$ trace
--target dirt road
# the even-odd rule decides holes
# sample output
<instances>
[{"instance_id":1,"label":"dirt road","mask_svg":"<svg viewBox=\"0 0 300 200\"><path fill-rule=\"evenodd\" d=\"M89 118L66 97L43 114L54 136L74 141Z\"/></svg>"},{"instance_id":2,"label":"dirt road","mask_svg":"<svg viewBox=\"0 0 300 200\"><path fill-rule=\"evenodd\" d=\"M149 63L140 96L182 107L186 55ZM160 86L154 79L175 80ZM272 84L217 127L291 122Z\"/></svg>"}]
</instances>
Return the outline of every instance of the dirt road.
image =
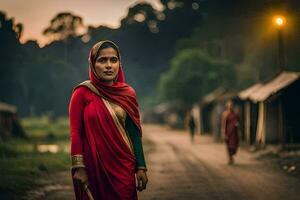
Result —
<instances>
[{"instance_id":1,"label":"dirt road","mask_svg":"<svg viewBox=\"0 0 300 200\"><path fill-rule=\"evenodd\" d=\"M224 144L213 143L212 139L208 137L197 137L195 142L192 146L187 133L182 131L175 131L157 126L144 126L145 136L156 144L155 150L147 156L148 160L149 176L150 181L146 191L139 194L142 200L199 200L277 200L284 199L295 200L300 198L300 183L299 179L288 176L280 171L277 171L263 162L258 160L250 153L244 150L239 150L236 161L236 165L228 167Z\"/></svg>"},{"instance_id":2,"label":"dirt road","mask_svg":"<svg viewBox=\"0 0 300 200\"><path fill-rule=\"evenodd\" d=\"M139 193L139 200L245 200L278 200L285 199L294 200L299 199L300 193L300 180L287 175L280 171L276 170L262 161L258 161L252 154L244 150L239 150L236 160L236 165L228 167L226 157L224 144L214 143L210 137L197 136L194 144L191 144L187 133L183 131L175 131L160 126L150 125L144 125L144 136L145 140L151 141L152 145L145 145L145 149L151 147L146 156L147 158L149 182L146 191ZM38 199L49 200L64 199L62 200L74 199L69 172L63 172L54 180L48 179L49 184L38 190L29 193L32 198L26 199Z\"/></svg>"}]
</instances>

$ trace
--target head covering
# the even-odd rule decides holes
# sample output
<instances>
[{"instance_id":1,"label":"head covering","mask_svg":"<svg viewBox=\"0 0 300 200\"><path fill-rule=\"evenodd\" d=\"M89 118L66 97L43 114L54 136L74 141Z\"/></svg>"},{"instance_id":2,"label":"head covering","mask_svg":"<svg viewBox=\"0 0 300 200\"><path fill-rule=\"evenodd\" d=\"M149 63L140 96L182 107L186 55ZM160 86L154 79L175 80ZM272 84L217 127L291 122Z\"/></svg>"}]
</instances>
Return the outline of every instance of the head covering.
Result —
<instances>
[{"instance_id":1,"label":"head covering","mask_svg":"<svg viewBox=\"0 0 300 200\"><path fill-rule=\"evenodd\" d=\"M139 129L141 134L142 132L140 118L138 104L136 94L134 89L129 85L125 81L124 73L123 72L121 62L121 58L119 49L117 45L111 41L105 40L106 41L101 41L95 44L90 51L89 56L89 77L92 83L97 89L100 94L107 100L117 104L123 108L135 123ZM109 43L115 47L116 47L118 56L120 61L120 65L117 77L113 84L111 85L106 84L100 80L95 71L95 65L96 57L99 53L101 46L105 43Z\"/></svg>"},{"instance_id":2,"label":"head covering","mask_svg":"<svg viewBox=\"0 0 300 200\"><path fill-rule=\"evenodd\" d=\"M122 68L121 61L121 57L119 49L117 45L113 42L108 40L104 40L97 43L91 48L89 55L89 74L90 80L95 79L98 79L99 81L99 78L95 70L95 64L96 60L99 55L101 50L101 46L106 43L108 43L116 48L113 49L117 50L117 57L119 58L120 64L119 71L117 75L117 79L114 82L124 83L125 81L124 74ZM93 80L95 81L97 80Z\"/></svg>"}]
</instances>

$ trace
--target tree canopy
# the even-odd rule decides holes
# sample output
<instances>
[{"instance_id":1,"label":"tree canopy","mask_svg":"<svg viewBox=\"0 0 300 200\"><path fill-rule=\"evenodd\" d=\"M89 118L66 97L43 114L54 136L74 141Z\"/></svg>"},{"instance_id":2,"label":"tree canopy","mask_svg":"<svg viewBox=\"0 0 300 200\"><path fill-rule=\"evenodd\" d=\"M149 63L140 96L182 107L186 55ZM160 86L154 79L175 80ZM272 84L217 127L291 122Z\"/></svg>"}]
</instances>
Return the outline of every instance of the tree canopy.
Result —
<instances>
[{"instance_id":1,"label":"tree canopy","mask_svg":"<svg viewBox=\"0 0 300 200\"><path fill-rule=\"evenodd\" d=\"M126 81L135 88L142 105L146 102L153 102L153 97L163 96L161 101L174 100L183 102L183 97L192 97L185 101L188 105L221 84L226 84L230 82L233 89L241 89L257 81L263 81L270 78L277 73L277 30L271 23L272 16L276 13L281 13L287 17L288 22L284 30L284 41L286 52L286 70L300 70L299 61L300 46L298 40L300 31L299 12L300 1L294 0L254 0L250 2L239 0L160 0L164 7L160 12L147 3L140 2L130 7L119 28L111 28L103 25L95 26L85 25L81 16L68 12L58 13L45 27L44 34L48 35L51 42L43 48L39 47L36 41L29 41L24 44L19 42L24 26L15 23L13 19L9 19L4 12L0 12L0 83L1 93L0 100L12 104L17 104L22 115L33 114L41 114L51 111L58 115L67 113L68 101L74 86L88 78L88 53L93 44L100 40L109 39L115 41L120 47L122 58L122 63L125 73Z\"/></svg>"},{"instance_id":2,"label":"tree canopy","mask_svg":"<svg viewBox=\"0 0 300 200\"><path fill-rule=\"evenodd\" d=\"M231 85L235 83L235 74L233 65L227 62L223 61L219 61L215 60L204 52L198 49L186 49L177 53L175 57L171 60L171 64L169 70L162 74L159 87L161 95L163 94L164 99L170 101L174 101L182 105L190 106L196 102L199 102L200 98L204 95L210 92L217 87L221 85L225 86L227 85Z\"/></svg>"},{"instance_id":3,"label":"tree canopy","mask_svg":"<svg viewBox=\"0 0 300 200\"><path fill-rule=\"evenodd\" d=\"M84 26L82 18L73 14L69 12L64 12L56 15L51 21L49 27L46 28L43 32L44 35L48 36L52 40L64 40L70 37L74 37L80 34L84 28Z\"/></svg>"}]
</instances>

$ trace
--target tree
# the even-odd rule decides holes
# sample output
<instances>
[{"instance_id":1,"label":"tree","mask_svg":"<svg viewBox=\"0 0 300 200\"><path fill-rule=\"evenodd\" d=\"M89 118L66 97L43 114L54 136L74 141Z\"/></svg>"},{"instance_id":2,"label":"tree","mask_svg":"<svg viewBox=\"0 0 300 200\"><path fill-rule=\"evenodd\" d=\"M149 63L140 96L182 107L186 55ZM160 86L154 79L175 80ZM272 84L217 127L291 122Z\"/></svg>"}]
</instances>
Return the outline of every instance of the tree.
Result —
<instances>
[{"instance_id":1,"label":"tree","mask_svg":"<svg viewBox=\"0 0 300 200\"><path fill-rule=\"evenodd\" d=\"M14 104L12 91L14 91L16 84L15 77L16 75L15 70L21 67L19 63L20 63L21 50L20 47L19 36L21 35L22 29L21 30L22 25L20 24L16 25L13 19L8 19L5 13L0 11L0 62L1 60L0 69L0 101L3 101Z\"/></svg>"},{"instance_id":2,"label":"tree","mask_svg":"<svg viewBox=\"0 0 300 200\"><path fill-rule=\"evenodd\" d=\"M299 70L299 51L300 47L298 42L296 42L300 32L299 25L299 10L300 2L296 0L256 0L248 1L232 0L228 1L220 0L201 1L200 7L205 15L202 23L194 29L193 34L177 42L177 48L181 50L187 48L200 48L216 59L225 59L236 65L236 73L239 74L237 82L237 89L242 89L258 81L268 80L278 72L277 49L277 31L272 22L272 17L279 13L287 17L288 22L284 32L286 55L287 56L285 70ZM174 0L163 0L166 1L176 1Z\"/></svg>"},{"instance_id":3,"label":"tree","mask_svg":"<svg viewBox=\"0 0 300 200\"><path fill-rule=\"evenodd\" d=\"M43 32L44 35L48 36L52 40L64 40L69 38L70 37L74 37L78 35L84 28L84 26L82 18L73 14L68 12L63 12L65 13L60 13L55 16L50 22L50 26L46 28Z\"/></svg>"},{"instance_id":4,"label":"tree","mask_svg":"<svg viewBox=\"0 0 300 200\"><path fill-rule=\"evenodd\" d=\"M201 97L214 89L221 84L226 85L230 85L235 81L235 76L233 67L230 63L223 61L215 61L205 53L198 49L186 49L181 51L171 60L171 64L170 69L166 73L162 75L159 84L159 90L164 99L170 101L176 102L180 105L188 107L199 100Z\"/></svg>"}]
</instances>

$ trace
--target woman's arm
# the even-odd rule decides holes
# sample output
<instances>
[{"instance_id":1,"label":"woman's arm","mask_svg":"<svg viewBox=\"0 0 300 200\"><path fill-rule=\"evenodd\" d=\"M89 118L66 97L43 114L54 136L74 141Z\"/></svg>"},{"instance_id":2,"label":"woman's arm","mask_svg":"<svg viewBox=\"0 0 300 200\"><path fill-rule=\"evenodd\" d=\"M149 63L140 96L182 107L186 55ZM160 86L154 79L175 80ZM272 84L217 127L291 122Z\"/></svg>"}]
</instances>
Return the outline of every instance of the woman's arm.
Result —
<instances>
[{"instance_id":1,"label":"woman's arm","mask_svg":"<svg viewBox=\"0 0 300 200\"><path fill-rule=\"evenodd\" d=\"M137 162L136 170L137 169L142 169L146 171L147 170L145 161L143 148L141 139L140 132L138 128L134 123L132 119L128 116L127 116L125 124L126 124L126 130L129 137L131 141L133 146L134 152Z\"/></svg>"},{"instance_id":2,"label":"woman's arm","mask_svg":"<svg viewBox=\"0 0 300 200\"><path fill-rule=\"evenodd\" d=\"M134 149L134 153L137 161L136 172L136 177L138 185L137 184L137 188L140 192L141 191L147 188L146 187L148 180L146 172L147 170L145 161L143 148L141 138L140 132L138 128L133 121L129 116L127 116L126 121L126 127L127 133L132 143Z\"/></svg>"},{"instance_id":3,"label":"woman's arm","mask_svg":"<svg viewBox=\"0 0 300 200\"><path fill-rule=\"evenodd\" d=\"M83 113L85 104L84 97L84 92L83 88L77 88L73 93L70 101L69 108L70 127L71 149L72 169L77 168L84 167L82 148L83 117Z\"/></svg>"},{"instance_id":4,"label":"woman's arm","mask_svg":"<svg viewBox=\"0 0 300 200\"><path fill-rule=\"evenodd\" d=\"M72 172L75 183L84 184L88 184L88 177L86 172L84 163L82 146L83 124L83 113L85 105L85 99L84 101L85 94L86 96L85 91L83 87L76 89L73 93L71 98L69 108L70 128L71 148Z\"/></svg>"},{"instance_id":5,"label":"woman's arm","mask_svg":"<svg viewBox=\"0 0 300 200\"><path fill-rule=\"evenodd\" d=\"M223 111L222 115L221 116L221 135L225 141L226 139L227 141L226 129L226 125L227 111Z\"/></svg>"}]
</instances>

